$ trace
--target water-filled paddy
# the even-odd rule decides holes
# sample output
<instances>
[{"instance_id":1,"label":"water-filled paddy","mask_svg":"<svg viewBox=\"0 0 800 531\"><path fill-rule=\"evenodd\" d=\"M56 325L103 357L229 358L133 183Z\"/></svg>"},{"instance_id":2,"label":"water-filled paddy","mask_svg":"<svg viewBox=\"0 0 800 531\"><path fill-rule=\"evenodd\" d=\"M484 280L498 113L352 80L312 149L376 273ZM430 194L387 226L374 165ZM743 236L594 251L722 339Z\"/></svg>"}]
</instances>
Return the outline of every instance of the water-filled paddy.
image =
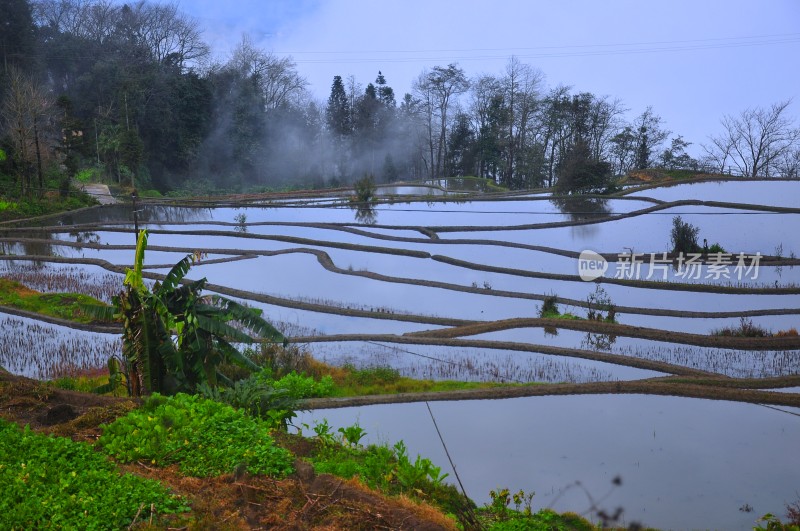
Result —
<instances>
[{"instance_id":1,"label":"water-filled paddy","mask_svg":"<svg viewBox=\"0 0 800 531\"><path fill-rule=\"evenodd\" d=\"M142 207L139 224L152 229L145 264L163 266L151 271L162 274L185 252L161 247L210 250L205 261L265 252L286 252L223 263L198 263L187 276L193 279L205 277L220 289L237 289L233 297L259 309L289 337L352 334L348 342L310 342L303 347L332 364L388 365L407 375L439 379L558 382L601 382L645 379L666 374L615 363L563 355L575 348L742 378L800 374L797 351L751 351L690 346L672 342L669 332L709 333L715 329L740 325L739 311L787 309L791 314L752 316L751 322L774 333L800 327L800 266L759 266L757 278L686 278L670 267L652 270L665 273L667 281L761 288L761 293L739 294L669 290L659 282L640 287L600 283L614 305L670 314L664 316L618 311L619 323L663 330L665 342L558 329L522 328L466 336L469 340L508 341L527 345L531 352L435 344L400 344L358 336L378 334L401 335L446 327L437 318L483 321L538 316L543 296L558 295L560 311L587 317L586 303L597 285L579 280L577 257L558 255L559 250L649 253L668 251L673 216L678 215L700 228L700 241L719 242L729 253L797 254L800 214L769 213L733 208L682 206L605 222L510 231L508 226L592 220L651 207L657 200L697 199L795 207L799 183L727 182L637 191L642 199L562 200L493 197L490 201L401 201L375 206L373 225L359 224L354 210L341 198L281 199L273 205L213 208ZM499 486L538 491L534 502L547 506L559 491L579 479L595 495L602 495L618 473L624 481L608 500L608 509L623 505L628 519L666 528L748 528L764 512L782 513L782 504L795 498L800 467L794 450L800 433L799 417L755 405L682 398L598 395L432 404L471 497L488 502L488 491ZM96 223L56 234L6 231L1 252L80 259L99 258L118 265L133 261L132 215L128 204L51 218L43 224L62 231L65 225ZM427 426L427 411L416 404L317 412L302 419L327 417L337 426L360 419L374 438L405 439L414 452L420 452L446 467L446 460ZM54 374L47 364L101 366L109 353L83 349L84 343L103 344L103 339L57 327L38 334L73 342L52 347L42 342L8 347L0 364L15 372L39 376ZM13 261L0 261L0 274L19 274L47 292L69 283L64 273L75 275L79 283L104 285L106 295L123 277L94 265L76 263L46 266ZM581 512L588 505L574 488L556 501L556 508ZM56 242L25 242L22 237L99 243L100 249L70 247ZM53 348L65 352L80 348L88 354L66 359L50 353ZM504 242L551 247L553 252L503 246ZM299 247L324 252L328 258L296 251ZM646 262L636 273L645 280L651 270ZM326 224L340 224L363 231L358 234ZM20 325L4 323L4 337ZM15 354L14 348L27 349L28 359ZM745 504L753 505L753 514L737 510ZM498 291L517 293L522 297L499 296ZM120 250L107 249L105 244L129 246ZM412 314L412 322L399 320L401 314ZM613 276L618 264L612 263L606 276ZM465 225L493 230L464 230Z\"/></svg>"},{"instance_id":2,"label":"water-filled paddy","mask_svg":"<svg viewBox=\"0 0 800 531\"><path fill-rule=\"evenodd\" d=\"M648 197L667 202L686 199L693 199L705 201L715 201L790 207L794 208L798 207L797 199L800 195L800 181L769 180L767 181L748 181L742 182L718 181L676 185L654 188L633 192L627 197Z\"/></svg>"},{"instance_id":3,"label":"water-filled paddy","mask_svg":"<svg viewBox=\"0 0 800 531\"><path fill-rule=\"evenodd\" d=\"M800 428L797 416L756 405L720 401L637 395L535 397L509 400L434 402L430 405L467 493L481 504L490 502L489 491L499 487L536 492L534 507L553 505L555 509L582 512L590 507L584 492L572 486L578 480L597 500L612 488L612 479L619 476L623 481L602 504L609 513L622 506L626 523L637 522L666 529L751 529L757 517L765 513L784 514L783 503L795 500L800 463L796 449ZM368 442L394 442L403 438L412 456L419 452L440 464L453 475L424 403L312 411L299 415L298 426L326 418L334 429L358 422L368 433ZM738 510L747 503L754 508L752 514Z\"/></svg>"},{"instance_id":4,"label":"water-filled paddy","mask_svg":"<svg viewBox=\"0 0 800 531\"><path fill-rule=\"evenodd\" d=\"M675 207L657 212L599 223L574 226L508 231L497 230L480 232L481 237L527 244L557 247L580 251L587 249L609 253L623 253L632 248L636 253L658 253L670 250L670 236L673 217L680 215L683 220L700 228L699 241L707 239L710 245L718 242L727 252L752 254L757 253L773 255L777 247L782 246L786 255L800 252L793 247L796 241L796 228L800 221L800 214L782 214L767 212L754 212L720 208L694 206L690 207ZM441 234L447 238L472 238L477 233L453 231Z\"/></svg>"},{"instance_id":5,"label":"water-filled paddy","mask_svg":"<svg viewBox=\"0 0 800 531\"><path fill-rule=\"evenodd\" d=\"M311 343L307 347L317 358L338 366L349 364L359 367L391 366L403 375L417 378L520 383L533 382L568 383L640 379L662 376L660 372L602 362L528 352L459 347L393 344L375 341L354 341L338 343Z\"/></svg>"},{"instance_id":6,"label":"water-filled paddy","mask_svg":"<svg viewBox=\"0 0 800 531\"><path fill-rule=\"evenodd\" d=\"M48 379L92 370L97 371L105 367L110 356L121 354L122 347L120 337L113 335L79 331L26 318L0 313L0 330L4 339L0 344L0 366L13 373L40 379Z\"/></svg>"}]
</instances>

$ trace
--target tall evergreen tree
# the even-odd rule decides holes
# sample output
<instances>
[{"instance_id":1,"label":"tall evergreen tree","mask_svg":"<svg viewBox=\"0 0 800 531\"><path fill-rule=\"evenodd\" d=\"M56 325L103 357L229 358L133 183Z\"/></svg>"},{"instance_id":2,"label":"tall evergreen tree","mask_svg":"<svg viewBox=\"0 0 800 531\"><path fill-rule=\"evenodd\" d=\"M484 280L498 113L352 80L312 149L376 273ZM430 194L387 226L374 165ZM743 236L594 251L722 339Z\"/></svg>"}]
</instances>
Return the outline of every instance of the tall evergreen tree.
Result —
<instances>
[{"instance_id":1,"label":"tall evergreen tree","mask_svg":"<svg viewBox=\"0 0 800 531\"><path fill-rule=\"evenodd\" d=\"M394 108L396 105L394 90L388 85L384 76L380 70L375 82L377 86L377 96L381 103L382 103L387 107Z\"/></svg>"},{"instance_id":2,"label":"tall evergreen tree","mask_svg":"<svg viewBox=\"0 0 800 531\"><path fill-rule=\"evenodd\" d=\"M344 136L350 134L352 130L350 105L346 91L341 76L334 77L326 111L326 116L328 128L335 134Z\"/></svg>"}]
</instances>

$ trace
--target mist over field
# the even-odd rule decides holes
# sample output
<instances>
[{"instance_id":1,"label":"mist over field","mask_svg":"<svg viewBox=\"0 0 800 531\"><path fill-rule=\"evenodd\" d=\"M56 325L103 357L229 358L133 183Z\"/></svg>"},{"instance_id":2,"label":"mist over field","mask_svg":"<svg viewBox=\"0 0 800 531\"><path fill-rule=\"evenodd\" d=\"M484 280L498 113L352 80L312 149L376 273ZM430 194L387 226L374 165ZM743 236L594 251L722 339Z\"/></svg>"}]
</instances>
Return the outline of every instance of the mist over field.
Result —
<instances>
[{"instance_id":1,"label":"mist over field","mask_svg":"<svg viewBox=\"0 0 800 531\"><path fill-rule=\"evenodd\" d=\"M219 27L201 4L188 6L199 18L186 14L179 5L148 1L126 4L97 1L8 1L7 22L3 27L2 121L6 168L24 187L37 180L41 187L45 169L90 177L95 174L136 188L181 193L348 185L368 174L380 182L476 175L512 189L548 187L604 189L610 177L652 167L770 177L797 175L798 162L797 127L790 86L771 99L725 110L689 138L663 118L659 108L636 97L634 104L585 84L575 86L548 73L548 55L539 56L524 48L497 48L490 71L474 60L486 52L436 51L438 61L385 51L386 66L372 57L357 66L334 49L326 60L271 51L269 41L289 43L331 7L303 5L264 12L265 24L295 24L289 33L222 35L219 28L230 26L232 13L219 14ZM777 34L753 40L745 37L700 41L674 39L673 45L698 53L730 47L785 49L797 43L797 34ZM666 51L655 41L643 47L587 47L606 61L609 54L623 54L622 62L643 51L659 62ZM337 59L342 61L330 79L319 81L319 71L330 72ZM566 61L577 52L556 48ZM375 64L372 72L364 75L363 64ZM409 63L419 65L409 79Z\"/></svg>"}]
</instances>

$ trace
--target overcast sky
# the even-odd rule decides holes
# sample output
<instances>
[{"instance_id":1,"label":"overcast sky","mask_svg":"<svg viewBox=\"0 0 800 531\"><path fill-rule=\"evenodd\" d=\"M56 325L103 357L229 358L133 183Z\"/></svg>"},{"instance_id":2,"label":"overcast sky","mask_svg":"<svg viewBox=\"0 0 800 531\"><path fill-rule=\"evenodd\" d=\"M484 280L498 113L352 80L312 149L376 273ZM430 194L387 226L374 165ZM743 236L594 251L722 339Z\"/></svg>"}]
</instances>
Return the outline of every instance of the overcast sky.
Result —
<instances>
[{"instance_id":1,"label":"overcast sky","mask_svg":"<svg viewBox=\"0 0 800 531\"><path fill-rule=\"evenodd\" d=\"M543 71L549 88L563 83L577 90L621 98L632 117L650 105L665 120L667 128L698 145L710 133L719 132L719 118L755 106L765 106L781 100L795 99L790 109L793 116L800 115L800 0L547 0L436 1L428 0L381 1L377 0L238 0L230 3L217 0L180 0L181 9L199 20L216 56L224 60L245 32L262 48L279 55L291 55L315 98L326 100L334 75L353 76L364 85L373 81L380 69L400 99L423 69L457 62L470 77L481 73L500 74L511 55Z\"/></svg>"}]
</instances>

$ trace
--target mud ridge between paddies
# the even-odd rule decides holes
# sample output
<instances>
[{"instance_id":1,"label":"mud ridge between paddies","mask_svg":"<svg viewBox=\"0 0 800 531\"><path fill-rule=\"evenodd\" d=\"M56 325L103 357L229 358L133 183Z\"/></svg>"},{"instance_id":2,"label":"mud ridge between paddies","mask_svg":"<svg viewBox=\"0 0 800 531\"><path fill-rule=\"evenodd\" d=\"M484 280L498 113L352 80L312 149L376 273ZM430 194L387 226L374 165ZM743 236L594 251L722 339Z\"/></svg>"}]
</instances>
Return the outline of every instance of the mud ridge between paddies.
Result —
<instances>
[{"instance_id":1,"label":"mud ridge between paddies","mask_svg":"<svg viewBox=\"0 0 800 531\"><path fill-rule=\"evenodd\" d=\"M593 320L548 318L513 318L489 322L484 322L443 329L408 333L407 336L427 338L454 338L520 328L535 328L549 327L615 336L631 337L675 344L681 344L705 347L745 350L791 350L800 349L800 336L768 337L743 337L706 335L672 331Z\"/></svg>"},{"instance_id":2,"label":"mud ridge between paddies","mask_svg":"<svg viewBox=\"0 0 800 531\"><path fill-rule=\"evenodd\" d=\"M624 394L656 395L743 402L769 406L800 407L800 393L786 393L734 387L736 380L722 377L718 380L705 378L665 377L649 380L568 384L524 385L492 388L437 392L405 393L389 395L373 395L349 397L308 399L301 402L300 407L308 410L367 406L373 405L437 401L504 399L540 396L572 395ZM739 384L758 386L763 384L774 385L773 379L746 379ZM800 385L800 376L782 377L780 382L786 386ZM791 414L800 416L798 412L786 411Z\"/></svg>"},{"instance_id":3,"label":"mud ridge between paddies","mask_svg":"<svg viewBox=\"0 0 800 531\"><path fill-rule=\"evenodd\" d=\"M478 325L479 321L395 312L390 313L364 309L349 308L309 302L231 288L210 283L207 289L221 294L283 307L345 316L360 317L446 326ZM482 295L529 299L543 301L546 295L490 290L439 282L414 279L402 279L373 273L342 270L333 264L328 255L322 251L310 249L289 249L276 251L240 251L238 256L215 260L214 263L246 259L252 254L270 256L297 252L315 255L320 263L325 267L339 273L395 282L473 293ZM688 310L662 309L616 306L617 313L693 318L721 318L800 314L800 308L785 308L716 312L703 312ZM112 264L102 259L33 255L1 255L0 261L28 261L57 263L95 265L114 273L124 274L127 266ZM587 307L586 301L558 297L556 302L579 307ZM646 330L639 327L616 325L621 327L615 335L627 335L627 331ZM557 320L552 326L567 328L571 326L593 326L584 324L575 325L566 320ZM165 275L145 271L144 276L149 279L163 281ZM110 331L101 326L87 325L80 329L99 332ZM700 346L720 346L718 338L702 343L688 343ZM688 334L690 341L701 341L709 336ZM53 323L78 328L69 322L54 320ZM728 348L747 348L752 344L745 341L740 346L732 346ZM679 342L671 338L658 339L651 334L648 338L664 341ZM186 250L180 248L162 247L157 250ZM777 348L798 348L783 345L778 342ZM664 334L673 333L664 330Z\"/></svg>"}]
</instances>

